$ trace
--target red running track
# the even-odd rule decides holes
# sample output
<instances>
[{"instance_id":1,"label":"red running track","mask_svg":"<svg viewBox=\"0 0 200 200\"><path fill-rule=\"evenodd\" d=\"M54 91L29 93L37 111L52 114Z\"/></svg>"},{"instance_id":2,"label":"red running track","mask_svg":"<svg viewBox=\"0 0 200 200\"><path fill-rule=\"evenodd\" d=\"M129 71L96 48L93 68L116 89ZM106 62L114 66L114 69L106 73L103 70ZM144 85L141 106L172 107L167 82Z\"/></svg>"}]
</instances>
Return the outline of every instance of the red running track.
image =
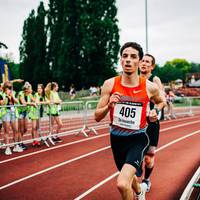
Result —
<instances>
[{"instance_id":1,"label":"red running track","mask_svg":"<svg viewBox=\"0 0 200 200\"><path fill-rule=\"evenodd\" d=\"M69 135L63 138L64 142L59 144L54 147L48 148L42 147L37 150L30 148L22 154L15 154L10 157L4 156L1 151L0 166L0 199L4 200L19 200L23 199L28 200L36 199L41 200L45 199L52 200L69 200L73 199L102 200L111 200L120 199L120 195L115 186L117 171L113 160L109 142L108 128L98 130L99 135L86 138L80 135L77 136ZM200 164L200 150L199 146L200 132L200 115L169 121L162 122L161 126L160 141L156 156L156 165L151 178L152 182L152 191L146 195L146 200L178 200L181 195L191 176Z\"/></svg>"}]
</instances>

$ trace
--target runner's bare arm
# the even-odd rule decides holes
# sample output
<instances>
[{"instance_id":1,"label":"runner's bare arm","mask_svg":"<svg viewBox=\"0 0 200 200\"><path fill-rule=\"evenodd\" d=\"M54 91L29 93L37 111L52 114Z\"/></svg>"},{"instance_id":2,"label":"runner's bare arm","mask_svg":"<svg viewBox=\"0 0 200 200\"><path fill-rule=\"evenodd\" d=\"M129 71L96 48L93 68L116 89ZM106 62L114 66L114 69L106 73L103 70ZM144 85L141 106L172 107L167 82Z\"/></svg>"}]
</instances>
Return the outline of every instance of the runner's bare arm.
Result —
<instances>
[{"instance_id":1,"label":"runner's bare arm","mask_svg":"<svg viewBox=\"0 0 200 200\"><path fill-rule=\"evenodd\" d=\"M163 87L161 81L159 77L155 76L153 80L153 82L157 85L160 90L163 90Z\"/></svg>"},{"instance_id":2,"label":"runner's bare arm","mask_svg":"<svg viewBox=\"0 0 200 200\"><path fill-rule=\"evenodd\" d=\"M102 90L100 99L95 112L95 120L99 122L101 120L106 116L109 111L111 107L113 107L115 103L119 101L120 97L120 95L121 94L117 93L111 95L111 93L114 83L114 78L113 78L105 81L102 87Z\"/></svg>"},{"instance_id":3,"label":"runner's bare arm","mask_svg":"<svg viewBox=\"0 0 200 200\"><path fill-rule=\"evenodd\" d=\"M158 87L155 83L148 82L147 86L148 88L149 94L151 101L153 101L155 105L155 108L150 111L149 116L149 120L152 121L152 122L157 120L158 114L159 111L166 106L166 100L164 94Z\"/></svg>"}]
</instances>

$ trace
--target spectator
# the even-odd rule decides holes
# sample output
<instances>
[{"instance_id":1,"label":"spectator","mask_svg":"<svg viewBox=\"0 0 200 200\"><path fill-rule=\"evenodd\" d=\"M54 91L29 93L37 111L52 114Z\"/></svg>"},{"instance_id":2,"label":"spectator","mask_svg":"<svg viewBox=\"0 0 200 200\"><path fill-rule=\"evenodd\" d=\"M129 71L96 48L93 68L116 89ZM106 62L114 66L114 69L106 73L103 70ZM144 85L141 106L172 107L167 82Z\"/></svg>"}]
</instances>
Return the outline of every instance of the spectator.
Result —
<instances>
[{"instance_id":1,"label":"spectator","mask_svg":"<svg viewBox=\"0 0 200 200\"><path fill-rule=\"evenodd\" d=\"M18 118L19 125L20 137L23 137L26 132L27 132L28 126L28 114L30 110L31 106L36 106L35 101L35 100L32 95L32 87L30 83L29 82L25 82L24 87L23 85L22 91L19 92L18 96L19 104L21 104L21 107L18 108L19 116L19 120ZM21 143L20 145L23 149L27 149L27 146L25 144Z\"/></svg>"},{"instance_id":2,"label":"spectator","mask_svg":"<svg viewBox=\"0 0 200 200\"><path fill-rule=\"evenodd\" d=\"M170 89L166 91L167 108L167 112L166 119L175 119L176 117L174 112L174 108L173 104L175 96L175 95L171 89Z\"/></svg>"},{"instance_id":3,"label":"spectator","mask_svg":"<svg viewBox=\"0 0 200 200\"><path fill-rule=\"evenodd\" d=\"M71 84L69 94L72 101L74 99L76 95L76 91L74 85L75 84Z\"/></svg>"},{"instance_id":4,"label":"spectator","mask_svg":"<svg viewBox=\"0 0 200 200\"><path fill-rule=\"evenodd\" d=\"M97 96L98 91L96 87L95 86L91 86L89 89L90 93L90 96Z\"/></svg>"},{"instance_id":5,"label":"spectator","mask_svg":"<svg viewBox=\"0 0 200 200\"><path fill-rule=\"evenodd\" d=\"M62 121L60 117L61 103L62 102L58 94L58 88L59 88L57 83L55 82L51 82L49 83L48 83L45 89L45 93L47 98L50 102L51 103L50 108L47 112L50 116L52 128L51 127L51 132L53 135L52 140L55 142L62 142L62 139L58 137L59 132L62 127L63 126ZM53 129L54 121L57 125L56 133L54 135L53 133ZM51 140L50 137L49 139Z\"/></svg>"},{"instance_id":6,"label":"spectator","mask_svg":"<svg viewBox=\"0 0 200 200\"><path fill-rule=\"evenodd\" d=\"M9 143L10 143L9 137L10 127L12 128L14 141L16 144L13 149L13 152L21 152L23 151L22 147L17 144L21 141L21 137L19 137L18 125L17 120L18 114L17 110L14 106L15 103L18 103L18 101L16 97L15 96L15 92L13 91L13 87L11 82L10 81L6 81L3 85L3 103L5 106L2 110L2 119L3 123L4 131L5 142L7 145L5 152L6 155L11 155L12 153Z\"/></svg>"}]
</instances>

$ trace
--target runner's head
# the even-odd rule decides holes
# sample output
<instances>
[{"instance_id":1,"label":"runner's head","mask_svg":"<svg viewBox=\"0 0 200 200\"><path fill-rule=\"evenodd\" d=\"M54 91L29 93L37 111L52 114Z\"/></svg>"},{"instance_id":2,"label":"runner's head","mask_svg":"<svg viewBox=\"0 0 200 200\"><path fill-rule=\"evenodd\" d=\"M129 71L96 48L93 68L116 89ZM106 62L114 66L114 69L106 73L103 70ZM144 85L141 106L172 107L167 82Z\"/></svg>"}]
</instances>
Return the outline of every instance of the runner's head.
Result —
<instances>
[{"instance_id":1,"label":"runner's head","mask_svg":"<svg viewBox=\"0 0 200 200\"><path fill-rule=\"evenodd\" d=\"M120 52L121 60L120 58L121 65L125 74L130 75L134 73L137 73L139 65L143 56L143 52L142 47L138 44L134 42L127 42L121 47Z\"/></svg>"},{"instance_id":2,"label":"runner's head","mask_svg":"<svg viewBox=\"0 0 200 200\"><path fill-rule=\"evenodd\" d=\"M138 54L140 61L143 57L143 53L144 55L142 47L137 43L135 42L128 42L126 43L121 47L120 52L120 56L122 56L123 52L125 49L130 47L138 51Z\"/></svg>"},{"instance_id":3,"label":"runner's head","mask_svg":"<svg viewBox=\"0 0 200 200\"><path fill-rule=\"evenodd\" d=\"M141 61L139 68L141 73L144 74L148 74L152 72L155 67L155 59L153 55L149 54L145 54L142 59L142 63Z\"/></svg>"}]
</instances>

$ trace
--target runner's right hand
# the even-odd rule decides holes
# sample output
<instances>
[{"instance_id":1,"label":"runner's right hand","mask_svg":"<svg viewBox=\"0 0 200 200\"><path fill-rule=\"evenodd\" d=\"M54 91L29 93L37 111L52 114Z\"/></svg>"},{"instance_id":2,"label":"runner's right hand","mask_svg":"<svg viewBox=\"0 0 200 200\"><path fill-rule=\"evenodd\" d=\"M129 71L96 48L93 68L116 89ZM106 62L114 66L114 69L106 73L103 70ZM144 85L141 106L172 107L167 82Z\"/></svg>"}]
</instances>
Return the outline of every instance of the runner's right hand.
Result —
<instances>
[{"instance_id":1,"label":"runner's right hand","mask_svg":"<svg viewBox=\"0 0 200 200\"><path fill-rule=\"evenodd\" d=\"M114 93L110 96L109 102L108 105L109 109L110 108L114 107L115 104L120 101L121 95L120 93L116 92Z\"/></svg>"}]
</instances>

